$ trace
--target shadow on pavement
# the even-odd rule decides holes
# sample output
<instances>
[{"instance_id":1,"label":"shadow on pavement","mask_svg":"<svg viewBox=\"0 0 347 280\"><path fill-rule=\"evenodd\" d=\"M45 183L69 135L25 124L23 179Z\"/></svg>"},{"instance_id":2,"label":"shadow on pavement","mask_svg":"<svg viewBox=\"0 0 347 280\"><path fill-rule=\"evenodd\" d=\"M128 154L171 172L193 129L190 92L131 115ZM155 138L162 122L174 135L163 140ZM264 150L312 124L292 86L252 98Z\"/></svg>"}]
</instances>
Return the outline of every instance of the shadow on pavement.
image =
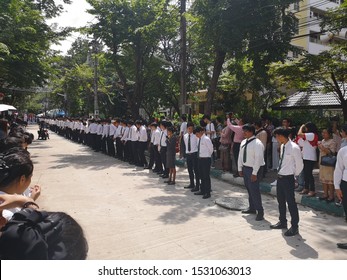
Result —
<instances>
[{"instance_id":1,"label":"shadow on pavement","mask_svg":"<svg viewBox=\"0 0 347 280\"><path fill-rule=\"evenodd\" d=\"M304 242L307 241L301 237L300 233L299 235L292 237L285 237L283 234L283 237L288 245L292 247L293 248L290 252L292 255L300 259L318 259L318 252L310 246Z\"/></svg>"},{"instance_id":2,"label":"shadow on pavement","mask_svg":"<svg viewBox=\"0 0 347 280\"><path fill-rule=\"evenodd\" d=\"M93 154L78 154L74 155L68 154L59 154L51 156L53 157L59 158L55 161L56 165L49 168L54 169L60 169L69 167L73 166L73 167L78 169L82 169L88 168L86 169L101 170L106 169L112 167L118 167L122 163L116 163L113 158L97 156Z\"/></svg>"}]
</instances>

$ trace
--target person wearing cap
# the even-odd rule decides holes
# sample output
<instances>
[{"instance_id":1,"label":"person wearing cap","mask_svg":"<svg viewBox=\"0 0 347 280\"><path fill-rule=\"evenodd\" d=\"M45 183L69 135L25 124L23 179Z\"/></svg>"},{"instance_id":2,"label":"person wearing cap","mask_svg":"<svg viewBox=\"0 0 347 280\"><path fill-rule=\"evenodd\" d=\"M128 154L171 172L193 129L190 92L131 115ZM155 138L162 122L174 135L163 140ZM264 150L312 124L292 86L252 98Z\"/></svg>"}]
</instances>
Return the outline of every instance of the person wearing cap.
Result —
<instances>
[{"instance_id":1,"label":"person wearing cap","mask_svg":"<svg viewBox=\"0 0 347 280\"><path fill-rule=\"evenodd\" d=\"M198 157L199 179L201 180L200 187L200 191L193 193L196 195L202 195L204 200L211 197L211 180L210 175L211 163L211 159L213 152L213 145L211 140L205 133L204 129L200 126L195 129L195 133L198 139L198 153L197 151Z\"/></svg>"},{"instance_id":2,"label":"person wearing cap","mask_svg":"<svg viewBox=\"0 0 347 280\"><path fill-rule=\"evenodd\" d=\"M262 177L263 173L263 168L265 164L264 159L264 146L260 140L255 137L255 127L250 124L245 124L242 128L245 139L241 141L240 150L238 161L238 170L240 177L243 177L245 186L248 192L249 199L249 207L247 210L243 210L242 213L247 214L256 214L256 220L259 221L264 219L264 211L261 198L260 189L259 183Z\"/></svg>"},{"instance_id":3,"label":"person wearing cap","mask_svg":"<svg viewBox=\"0 0 347 280\"><path fill-rule=\"evenodd\" d=\"M279 212L279 222L270 226L271 229L287 229L286 204L287 203L289 212L291 216L291 228L284 233L285 236L293 236L299 233L298 227L299 219L299 214L294 192L295 188L295 176L299 175L303 169L303 161L300 147L289 138L291 130L284 127L275 129L273 133L279 143L281 144L280 149L280 157L278 169L278 174L276 190Z\"/></svg>"},{"instance_id":4,"label":"person wearing cap","mask_svg":"<svg viewBox=\"0 0 347 280\"><path fill-rule=\"evenodd\" d=\"M343 146L338 152L337 156L337 160L334 172L334 184L338 200L342 202L342 205L344 209L346 222L347 222L347 146ZM337 243L338 248L345 249L347 249L347 243Z\"/></svg>"}]
</instances>

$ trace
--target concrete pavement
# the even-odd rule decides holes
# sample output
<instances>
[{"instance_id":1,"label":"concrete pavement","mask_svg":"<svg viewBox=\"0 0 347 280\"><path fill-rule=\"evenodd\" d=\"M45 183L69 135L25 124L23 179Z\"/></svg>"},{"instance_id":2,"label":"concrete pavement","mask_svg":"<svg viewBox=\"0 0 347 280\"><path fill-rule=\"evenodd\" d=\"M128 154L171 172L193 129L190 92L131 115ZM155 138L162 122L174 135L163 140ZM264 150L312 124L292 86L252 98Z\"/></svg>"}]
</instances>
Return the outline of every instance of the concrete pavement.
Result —
<instances>
[{"instance_id":1,"label":"concrete pavement","mask_svg":"<svg viewBox=\"0 0 347 280\"><path fill-rule=\"evenodd\" d=\"M213 193L210 199L204 200L184 188L188 183L188 174L184 168L178 168L176 186L168 186L156 175L150 171L134 167L99 153L93 152L89 148L69 141L51 132L48 141L35 140L29 148L35 166L32 184L38 183L42 188L42 195L37 202L43 210L67 212L75 218L83 227L90 246L88 258L101 260L108 259L251 259L255 260L266 259L347 259L347 251L336 248L336 242L347 242L347 225L343 218L328 215L304 206L299 206L300 214L300 235L286 239L281 230L270 230L269 225L278 221L277 201L273 196L262 195L265 212L265 221L256 222L253 215L245 215L235 211L229 211L214 204L216 198L229 196L236 197L248 197L244 188L212 178ZM36 126L28 126L36 137Z\"/></svg>"}]
</instances>

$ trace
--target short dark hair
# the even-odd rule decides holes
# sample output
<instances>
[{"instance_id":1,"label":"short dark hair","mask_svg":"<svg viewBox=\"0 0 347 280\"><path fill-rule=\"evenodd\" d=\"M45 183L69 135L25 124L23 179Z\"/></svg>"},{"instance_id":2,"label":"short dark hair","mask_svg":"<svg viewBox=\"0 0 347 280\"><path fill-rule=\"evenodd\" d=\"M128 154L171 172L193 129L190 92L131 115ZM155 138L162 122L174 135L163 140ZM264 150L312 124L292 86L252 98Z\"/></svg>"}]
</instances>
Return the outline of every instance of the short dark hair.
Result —
<instances>
[{"instance_id":1,"label":"short dark hair","mask_svg":"<svg viewBox=\"0 0 347 280\"><path fill-rule=\"evenodd\" d=\"M255 133L255 128L252 124L246 123L248 124L243 125L242 130L244 131L248 131L253 133L254 135Z\"/></svg>"},{"instance_id":2,"label":"short dark hair","mask_svg":"<svg viewBox=\"0 0 347 280\"><path fill-rule=\"evenodd\" d=\"M16 180L18 180L23 175L28 178L33 172L33 163L30 158L30 154L24 149L20 148L21 149L11 149L5 153L0 154L0 190L5 187L9 185Z\"/></svg>"},{"instance_id":3,"label":"short dark hair","mask_svg":"<svg viewBox=\"0 0 347 280\"><path fill-rule=\"evenodd\" d=\"M53 212L37 211L33 209L27 208L13 214L12 218L2 229L2 234L0 238L0 258L11 260L17 259L22 260L26 259L35 260L43 260L47 259L52 260L82 260L86 259L88 250L88 244L81 227L72 217L65 213L61 212Z\"/></svg>"},{"instance_id":4,"label":"short dark hair","mask_svg":"<svg viewBox=\"0 0 347 280\"><path fill-rule=\"evenodd\" d=\"M195 129L195 133L203 132L204 130L201 126L197 126Z\"/></svg>"},{"instance_id":5,"label":"short dark hair","mask_svg":"<svg viewBox=\"0 0 347 280\"><path fill-rule=\"evenodd\" d=\"M293 130L289 129L283 127L280 127L276 128L273 132L273 134L274 136L278 135L286 137L284 138L289 138L289 135L293 132L291 131Z\"/></svg>"},{"instance_id":6,"label":"short dark hair","mask_svg":"<svg viewBox=\"0 0 347 280\"><path fill-rule=\"evenodd\" d=\"M188 122L187 124L187 128L190 127L194 127L194 123L192 122Z\"/></svg>"}]
</instances>

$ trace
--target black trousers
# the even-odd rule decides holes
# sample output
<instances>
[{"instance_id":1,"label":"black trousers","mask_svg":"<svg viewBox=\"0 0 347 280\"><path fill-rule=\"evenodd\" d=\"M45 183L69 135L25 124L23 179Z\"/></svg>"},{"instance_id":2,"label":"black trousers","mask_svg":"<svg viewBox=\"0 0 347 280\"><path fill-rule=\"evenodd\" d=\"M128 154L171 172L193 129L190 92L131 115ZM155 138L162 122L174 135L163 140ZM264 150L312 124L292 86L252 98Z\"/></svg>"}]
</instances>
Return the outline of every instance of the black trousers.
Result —
<instances>
[{"instance_id":1,"label":"black trousers","mask_svg":"<svg viewBox=\"0 0 347 280\"><path fill-rule=\"evenodd\" d=\"M116 152L115 152L117 156L119 159L123 159L124 157L124 146L122 142L120 137L117 137L116 140Z\"/></svg>"},{"instance_id":2,"label":"black trousers","mask_svg":"<svg viewBox=\"0 0 347 280\"><path fill-rule=\"evenodd\" d=\"M257 174L257 180L254 182L251 181L252 171L253 173L253 169L254 168L250 167L243 166L242 170L243 172L243 177L245 186L248 192L249 198L249 208L252 210L256 210L260 212L263 212L262 200L261 197L260 188L259 184L263 174L263 167L260 167Z\"/></svg>"},{"instance_id":3,"label":"black trousers","mask_svg":"<svg viewBox=\"0 0 347 280\"><path fill-rule=\"evenodd\" d=\"M133 162L132 146L131 144L132 142L128 140L125 144L124 157L126 161Z\"/></svg>"},{"instance_id":4,"label":"black trousers","mask_svg":"<svg viewBox=\"0 0 347 280\"><path fill-rule=\"evenodd\" d=\"M101 149L104 154L108 153L107 152L107 138L105 137L101 137Z\"/></svg>"},{"instance_id":5,"label":"black trousers","mask_svg":"<svg viewBox=\"0 0 347 280\"><path fill-rule=\"evenodd\" d=\"M159 172L162 172L163 170L163 166L162 164L160 152L158 150L158 145L153 145L154 158L155 164L155 170Z\"/></svg>"},{"instance_id":6,"label":"black trousers","mask_svg":"<svg viewBox=\"0 0 347 280\"><path fill-rule=\"evenodd\" d=\"M344 210L346 219L347 221L347 182L345 181L341 181L340 188L343 196L342 199L342 203Z\"/></svg>"},{"instance_id":7,"label":"black trousers","mask_svg":"<svg viewBox=\"0 0 347 280\"><path fill-rule=\"evenodd\" d=\"M145 155L145 151L147 146L147 142L143 142L139 141L138 144L138 151L139 163L142 167L146 165L147 165L147 161Z\"/></svg>"},{"instance_id":8,"label":"black trousers","mask_svg":"<svg viewBox=\"0 0 347 280\"><path fill-rule=\"evenodd\" d=\"M236 173L238 173L238 160L240 148L241 143L235 143L234 141L233 146L233 152L236 168Z\"/></svg>"},{"instance_id":9,"label":"black trousers","mask_svg":"<svg viewBox=\"0 0 347 280\"><path fill-rule=\"evenodd\" d=\"M133 157L133 161L135 165L139 165L140 164L139 155L139 141L131 141L131 146Z\"/></svg>"},{"instance_id":10,"label":"black trousers","mask_svg":"<svg viewBox=\"0 0 347 280\"><path fill-rule=\"evenodd\" d=\"M153 166L155 162L154 153L154 147L153 143L150 143L148 149L150 157L148 167L151 169Z\"/></svg>"},{"instance_id":11,"label":"black trousers","mask_svg":"<svg viewBox=\"0 0 347 280\"><path fill-rule=\"evenodd\" d=\"M198 157L197 152L194 153L186 154L186 159L189 176L190 182L190 186L194 188L199 188L200 184L199 173L198 161ZM194 180L195 178L195 182L194 184Z\"/></svg>"},{"instance_id":12,"label":"black trousers","mask_svg":"<svg viewBox=\"0 0 347 280\"><path fill-rule=\"evenodd\" d=\"M107 139L107 145L108 155L114 157L115 155L115 150L113 136L109 136Z\"/></svg>"},{"instance_id":13,"label":"black trousers","mask_svg":"<svg viewBox=\"0 0 347 280\"><path fill-rule=\"evenodd\" d=\"M295 190L295 180L294 175L284 176L279 175L277 181L277 185L276 189L279 212L279 221L283 224L287 224L286 213L286 202L288 205L288 209L291 216L291 224L293 228L298 228L299 219L299 215L297 205L295 199L294 188Z\"/></svg>"},{"instance_id":14,"label":"black trousers","mask_svg":"<svg viewBox=\"0 0 347 280\"><path fill-rule=\"evenodd\" d=\"M160 151L160 155L162 163L162 164L164 167L164 174L167 175L169 174L169 170L166 167L167 150L167 147L161 147Z\"/></svg>"},{"instance_id":15,"label":"black trousers","mask_svg":"<svg viewBox=\"0 0 347 280\"><path fill-rule=\"evenodd\" d=\"M313 170L315 163L315 161L309 160L303 160L304 165L303 169L304 171L305 189L310 191L315 192L315 183L313 175Z\"/></svg>"},{"instance_id":16,"label":"black trousers","mask_svg":"<svg viewBox=\"0 0 347 280\"><path fill-rule=\"evenodd\" d=\"M211 158L199 158L198 161L199 173L199 177L201 181L200 187L200 191L204 194L210 194L211 190L211 181L210 174L211 162Z\"/></svg>"}]
</instances>

